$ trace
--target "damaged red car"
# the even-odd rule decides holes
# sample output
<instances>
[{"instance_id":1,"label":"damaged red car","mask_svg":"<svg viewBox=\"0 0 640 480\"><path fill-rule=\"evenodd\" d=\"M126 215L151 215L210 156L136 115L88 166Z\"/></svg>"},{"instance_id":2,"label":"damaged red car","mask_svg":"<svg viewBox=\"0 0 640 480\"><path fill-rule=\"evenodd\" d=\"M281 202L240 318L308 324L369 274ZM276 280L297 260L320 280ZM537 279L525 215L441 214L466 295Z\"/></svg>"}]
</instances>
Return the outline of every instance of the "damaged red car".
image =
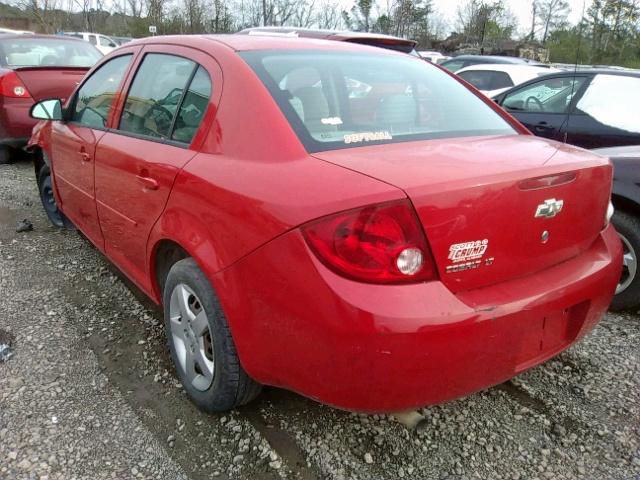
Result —
<instances>
[{"instance_id":1,"label":"damaged red car","mask_svg":"<svg viewBox=\"0 0 640 480\"><path fill-rule=\"evenodd\" d=\"M566 349L594 328L608 307L621 275L621 242L610 223L612 168L607 160L571 146L536 138L500 108L438 67L400 53L360 45L308 39L232 35L226 36L157 37L130 43L101 60L64 105L54 99L36 104L31 114L47 121L36 127L30 146L40 152L36 166L45 209L56 225L74 225L152 300L163 306L168 343L179 379L192 400L205 411L223 411L252 400L263 385L282 387L340 408L369 412L392 412L447 401L504 381Z\"/></svg>"}]
</instances>

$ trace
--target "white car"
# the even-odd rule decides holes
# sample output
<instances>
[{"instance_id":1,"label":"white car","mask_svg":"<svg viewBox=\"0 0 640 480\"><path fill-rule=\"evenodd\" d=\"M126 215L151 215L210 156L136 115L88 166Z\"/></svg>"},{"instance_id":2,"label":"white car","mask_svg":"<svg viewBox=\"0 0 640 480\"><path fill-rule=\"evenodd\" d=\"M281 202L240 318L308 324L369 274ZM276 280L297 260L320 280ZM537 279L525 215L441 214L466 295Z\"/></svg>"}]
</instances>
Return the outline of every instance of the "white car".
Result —
<instances>
[{"instance_id":1,"label":"white car","mask_svg":"<svg viewBox=\"0 0 640 480\"><path fill-rule=\"evenodd\" d=\"M435 51L418 51L420 57L425 59L434 64L438 64L452 57L446 56L439 52Z\"/></svg>"},{"instance_id":2,"label":"white car","mask_svg":"<svg viewBox=\"0 0 640 480\"><path fill-rule=\"evenodd\" d=\"M557 69L539 66L512 64L480 64L463 68L455 73L491 98L515 86L540 76L559 71Z\"/></svg>"},{"instance_id":3,"label":"white car","mask_svg":"<svg viewBox=\"0 0 640 480\"><path fill-rule=\"evenodd\" d=\"M35 33L31 31L21 30L17 30L5 28L0 27L0 34L33 34Z\"/></svg>"},{"instance_id":4,"label":"white car","mask_svg":"<svg viewBox=\"0 0 640 480\"><path fill-rule=\"evenodd\" d=\"M87 32L63 32L63 35L79 38L92 44L101 52L105 55L109 53L113 50L118 47L118 43L111 38L105 35L95 33Z\"/></svg>"}]
</instances>

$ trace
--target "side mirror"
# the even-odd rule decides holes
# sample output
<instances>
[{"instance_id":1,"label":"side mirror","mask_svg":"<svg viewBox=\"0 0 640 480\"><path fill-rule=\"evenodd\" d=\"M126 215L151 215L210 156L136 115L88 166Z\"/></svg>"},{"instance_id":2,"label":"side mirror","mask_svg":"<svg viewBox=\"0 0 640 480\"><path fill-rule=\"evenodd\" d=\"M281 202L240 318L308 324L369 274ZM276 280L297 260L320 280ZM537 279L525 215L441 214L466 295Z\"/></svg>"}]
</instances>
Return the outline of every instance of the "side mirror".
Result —
<instances>
[{"instance_id":1,"label":"side mirror","mask_svg":"<svg viewBox=\"0 0 640 480\"><path fill-rule=\"evenodd\" d=\"M35 119L44 120L62 120L62 107L60 99L49 99L47 100L43 100L33 105L30 111L30 116Z\"/></svg>"}]
</instances>

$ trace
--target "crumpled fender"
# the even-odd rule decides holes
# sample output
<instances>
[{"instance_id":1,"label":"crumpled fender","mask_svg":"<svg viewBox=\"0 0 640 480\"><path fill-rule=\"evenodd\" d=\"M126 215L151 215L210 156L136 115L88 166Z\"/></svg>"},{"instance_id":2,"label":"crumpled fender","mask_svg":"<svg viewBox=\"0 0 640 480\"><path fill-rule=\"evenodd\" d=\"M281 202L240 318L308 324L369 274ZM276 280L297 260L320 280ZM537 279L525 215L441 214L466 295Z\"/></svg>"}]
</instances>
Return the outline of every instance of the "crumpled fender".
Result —
<instances>
[{"instance_id":1,"label":"crumpled fender","mask_svg":"<svg viewBox=\"0 0 640 480\"><path fill-rule=\"evenodd\" d=\"M25 151L32 152L38 147L44 150L48 151L49 149L51 133L51 129L52 125L51 121L46 120L42 120L35 125L32 131L31 137L29 139L25 148Z\"/></svg>"}]
</instances>

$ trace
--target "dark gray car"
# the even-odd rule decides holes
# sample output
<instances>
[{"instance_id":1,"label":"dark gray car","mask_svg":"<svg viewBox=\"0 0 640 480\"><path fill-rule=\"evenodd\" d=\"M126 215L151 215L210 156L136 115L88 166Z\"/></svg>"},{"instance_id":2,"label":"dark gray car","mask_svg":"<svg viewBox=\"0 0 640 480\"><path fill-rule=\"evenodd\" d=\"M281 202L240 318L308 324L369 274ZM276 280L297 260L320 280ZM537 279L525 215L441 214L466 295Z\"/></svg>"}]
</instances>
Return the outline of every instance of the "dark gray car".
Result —
<instances>
[{"instance_id":1,"label":"dark gray car","mask_svg":"<svg viewBox=\"0 0 640 480\"><path fill-rule=\"evenodd\" d=\"M612 304L612 309L636 309L640 307L640 272L638 272L638 253L640 253L640 145L592 150L597 153L610 158L614 165L614 176L612 201L616 210L612 221L622 240L624 251L624 261L622 277Z\"/></svg>"}]
</instances>

